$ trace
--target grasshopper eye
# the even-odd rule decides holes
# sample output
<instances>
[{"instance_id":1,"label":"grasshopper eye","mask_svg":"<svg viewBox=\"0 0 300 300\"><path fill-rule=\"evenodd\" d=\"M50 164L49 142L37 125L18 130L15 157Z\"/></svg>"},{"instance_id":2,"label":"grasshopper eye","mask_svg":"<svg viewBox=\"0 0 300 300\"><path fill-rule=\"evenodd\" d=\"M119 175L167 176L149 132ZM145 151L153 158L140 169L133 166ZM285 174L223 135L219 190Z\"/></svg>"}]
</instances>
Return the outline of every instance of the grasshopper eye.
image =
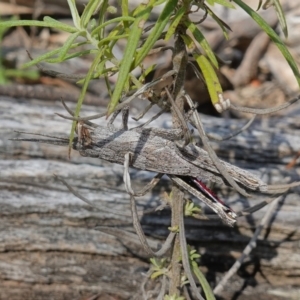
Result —
<instances>
[{"instance_id":1,"label":"grasshopper eye","mask_svg":"<svg viewBox=\"0 0 300 300\"><path fill-rule=\"evenodd\" d=\"M78 142L83 146L89 146L92 142L92 140L90 132L90 128L81 121L79 121L76 126L76 132L78 136Z\"/></svg>"}]
</instances>

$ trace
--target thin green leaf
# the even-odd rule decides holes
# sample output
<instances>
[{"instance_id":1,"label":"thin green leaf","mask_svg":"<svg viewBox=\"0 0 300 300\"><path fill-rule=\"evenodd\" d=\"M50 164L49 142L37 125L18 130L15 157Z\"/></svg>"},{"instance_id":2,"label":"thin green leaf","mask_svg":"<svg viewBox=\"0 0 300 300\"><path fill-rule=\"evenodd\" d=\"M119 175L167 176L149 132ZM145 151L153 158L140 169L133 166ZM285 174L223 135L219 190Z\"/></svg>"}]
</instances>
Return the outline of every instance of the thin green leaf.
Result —
<instances>
[{"instance_id":1,"label":"thin green leaf","mask_svg":"<svg viewBox=\"0 0 300 300\"><path fill-rule=\"evenodd\" d=\"M232 3L225 0L215 0L214 2L223 6L231 9L235 9L235 7Z\"/></svg>"},{"instance_id":2,"label":"thin green leaf","mask_svg":"<svg viewBox=\"0 0 300 300\"><path fill-rule=\"evenodd\" d=\"M46 27L60 29L60 30L72 33L77 32L77 29L68 25L57 21L55 22L46 20L42 21L26 20L15 20L11 21L8 21L0 22L0 29L5 28L7 28L19 26L31 26ZM47 17L43 18L46 19L46 18Z\"/></svg>"},{"instance_id":3,"label":"thin green leaf","mask_svg":"<svg viewBox=\"0 0 300 300\"><path fill-rule=\"evenodd\" d=\"M76 5L76 1L74 0L67 0L71 13L73 21L74 24L76 28L80 30L81 28L80 23L80 19L78 11Z\"/></svg>"},{"instance_id":4,"label":"thin green leaf","mask_svg":"<svg viewBox=\"0 0 300 300\"><path fill-rule=\"evenodd\" d=\"M278 18L280 23L280 25L285 36L286 39L288 36L288 32L286 20L282 7L279 0L274 0L273 3L274 6L277 13Z\"/></svg>"},{"instance_id":5,"label":"thin green leaf","mask_svg":"<svg viewBox=\"0 0 300 300\"><path fill-rule=\"evenodd\" d=\"M93 35L97 32L103 28L104 28L108 25L112 24L112 23L129 21L130 22L134 22L135 20L135 18L128 16L124 17L123 15L122 17L118 17L110 20L100 25L93 29L93 32L92 30L91 35Z\"/></svg>"},{"instance_id":6,"label":"thin green leaf","mask_svg":"<svg viewBox=\"0 0 300 300\"><path fill-rule=\"evenodd\" d=\"M155 43L161 35L161 34L165 28L170 19L171 15L172 15L177 4L178 0L169 0L166 4L158 19L153 28L142 47L137 53L136 58L134 64L134 66L138 66L146 56L152 48Z\"/></svg>"},{"instance_id":7,"label":"thin green leaf","mask_svg":"<svg viewBox=\"0 0 300 300\"><path fill-rule=\"evenodd\" d=\"M107 59L102 59L98 66L97 67L95 71L95 75L94 78L98 78L104 74L106 70L105 67L106 67Z\"/></svg>"},{"instance_id":8,"label":"thin green leaf","mask_svg":"<svg viewBox=\"0 0 300 300\"><path fill-rule=\"evenodd\" d=\"M128 17L129 15L129 11L128 0L122 0L121 4L122 14L123 17ZM129 26L129 24L126 20L124 23L124 28L128 28Z\"/></svg>"},{"instance_id":9,"label":"thin green leaf","mask_svg":"<svg viewBox=\"0 0 300 300\"><path fill-rule=\"evenodd\" d=\"M61 49L59 57L61 61L63 61L67 53L73 44L73 43L78 37L79 36L85 32L77 32L72 34L71 34L66 41Z\"/></svg>"},{"instance_id":10,"label":"thin green leaf","mask_svg":"<svg viewBox=\"0 0 300 300\"><path fill-rule=\"evenodd\" d=\"M138 89L142 87L142 85L140 81L131 73L129 73L129 77L132 82L134 86L134 88Z\"/></svg>"},{"instance_id":11,"label":"thin green leaf","mask_svg":"<svg viewBox=\"0 0 300 300\"><path fill-rule=\"evenodd\" d=\"M44 22L47 22L47 27L54 27L63 31L70 32L70 33L74 33L78 31L77 28L61 22L48 16L45 16L43 19ZM49 25L51 24L52 26Z\"/></svg>"},{"instance_id":12,"label":"thin green leaf","mask_svg":"<svg viewBox=\"0 0 300 300\"><path fill-rule=\"evenodd\" d=\"M100 46L108 44L110 41L109 47L106 52L105 55L108 57L112 56L113 48L116 43L119 40L113 37L117 36L121 36L126 37L128 36L128 33L127 33L123 35L124 31L124 27L122 23L120 23L110 31L110 33L105 37L103 36L100 40L96 47L98 50ZM100 28L100 29L97 33L98 36L102 36L102 34L103 28Z\"/></svg>"},{"instance_id":13,"label":"thin green leaf","mask_svg":"<svg viewBox=\"0 0 300 300\"><path fill-rule=\"evenodd\" d=\"M57 55L61 52L62 46L61 48L55 49L44 54L22 65L22 68L27 68L31 66L35 65L43 61L45 61L49 60L52 56ZM71 46L71 48L74 48L80 46L85 43L76 43ZM57 59L57 57L56 57L52 59Z\"/></svg>"},{"instance_id":14,"label":"thin green leaf","mask_svg":"<svg viewBox=\"0 0 300 300\"><path fill-rule=\"evenodd\" d=\"M229 37L226 29L227 29L231 31L232 31L230 27L222 20L208 7L206 7L208 13L218 24L222 30L223 33L226 39L230 38Z\"/></svg>"},{"instance_id":15,"label":"thin green leaf","mask_svg":"<svg viewBox=\"0 0 300 300\"><path fill-rule=\"evenodd\" d=\"M122 38L127 38L128 36L128 34L121 34L123 35L109 36L108 37L101 40L98 44L98 48L102 47L104 45L109 43L110 41L124 39Z\"/></svg>"},{"instance_id":16,"label":"thin green leaf","mask_svg":"<svg viewBox=\"0 0 300 300\"><path fill-rule=\"evenodd\" d=\"M259 0L259 2L258 6L256 10L257 11L261 8L263 1L261 0Z\"/></svg>"},{"instance_id":17,"label":"thin green leaf","mask_svg":"<svg viewBox=\"0 0 300 300\"><path fill-rule=\"evenodd\" d=\"M89 22L92 16L96 11L97 7L100 5L102 0L89 0L82 13L80 22L81 28L87 28Z\"/></svg>"},{"instance_id":18,"label":"thin green leaf","mask_svg":"<svg viewBox=\"0 0 300 300\"><path fill-rule=\"evenodd\" d=\"M158 6L164 3L165 2L167 1L165 0L157 0L154 5L154 6Z\"/></svg>"},{"instance_id":19,"label":"thin green leaf","mask_svg":"<svg viewBox=\"0 0 300 300\"><path fill-rule=\"evenodd\" d=\"M219 95L223 92L218 78L213 67L207 58L203 55L193 54L193 55L199 66L201 70L206 83L211 100L214 106L219 103Z\"/></svg>"},{"instance_id":20,"label":"thin green leaf","mask_svg":"<svg viewBox=\"0 0 300 300\"><path fill-rule=\"evenodd\" d=\"M122 10L122 16L129 16L129 9L128 0L122 0L121 6Z\"/></svg>"},{"instance_id":21,"label":"thin green leaf","mask_svg":"<svg viewBox=\"0 0 300 300\"><path fill-rule=\"evenodd\" d=\"M285 58L290 66L298 83L299 87L300 85L300 74L297 65L294 60L292 56L283 42L271 27L265 22L263 18L259 15L252 9L242 1L240 0L232 0L250 15L253 20L267 33L273 42L274 42Z\"/></svg>"},{"instance_id":22,"label":"thin green leaf","mask_svg":"<svg viewBox=\"0 0 300 300\"><path fill-rule=\"evenodd\" d=\"M3 68L2 67L2 69L0 72L0 85L3 85L7 83L8 81L5 76L5 72L3 70L2 72ZM1 68L1 64L0 66Z\"/></svg>"},{"instance_id":23,"label":"thin green leaf","mask_svg":"<svg viewBox=\"0 0 300 300\"><path fill-rule=\"evenodd\" d=\"M10 21L17 20L20 19L16 16L13 16L7 19L8 18L2 19L0 15L0 24L5 21ZM9 28L0 28L0 42L1 42L4 35Z\"/></svg>"},{"instance_id":24,"label":"thin green leaf","mask_svg":"<svg viewBox=\"0 0 300 300\"><path fill-rule=\"evenodd\" d=\"M108 108L107 116L109 116L114 110L118 103L123 91L124 86L128 80L128 76L136 50L143 28L144 24L149 17L152 10L153 4L156 1L150 0L147 5L141 4L138 8L136 19L131 28L130 34L128 38L127 44L124 53L124 57L121 63L120 70L118 75L118 79L110 102Z\"/></svg>"},{"instance_id":25,"label":"thin green leaf","mask_svg":"<svg viewBox=\"0 0 300 300\"><path fill-rule=\"evenodd\" d=\"M22 65L22 68L27 68L37 64L55 55L59 54L59 53L61 50L61 48L59 48L46 53Z\"/></svg>"},{"instance_id":26,"label":"thin green leaf","mask_svg":"<svg viewBox=\"0 0 300 300\"><path fill-rule=\"evenodd\" d=\"M84 83L81 89L81 91L76 107L74 116L76 119L79 115L84 98L90 81L93 76L94 71L98 65L101 60L103 55L102 51L99 51L97 56L95 58L85 78ZM71 152L75 129L77 121L73 121L71 130L70 134L69 143L69 158Z\"/></svg>"},{"instance_id":27,"label":"thin green leaf","mask_svg":"<svg viewBox=\"0 0 300 300\"><path fill-rule=\"evenodd\" d=\"M200 270L196 262L193 261L192 264L192 268L193 272L197 278L205 294L207 300L215 300L215 297L211 288L205 277L201 271Z\"/></svg>"},{"instance_id":28,"label":"thin green leaf","mask_svg":"<svg viewBox=\"0 0 300 300\"><path fill-rule=\"evenodd\" d=\"M164 40L167 41L173 36L178 25L182 19L186 10L184 6L182 6L176 13L176 14L173 19L169 27Z\"/></svg>"},{"instance_id":29,"label":"thin green leaf","mask_svg":"<svg viewBox=\"0 0 300 300\"><path fill-rule=\"evenodd\" d=\"M93 53L98 53L97 50L91 49L87 50L86 50L75 52L65 56L63 60L59 57L46 59L44 61L48 63L60 63L60 62L69 60L73 58L82 56L87 55Z\"/></svg>"},{"instance_id":30,"label":"thin green leaf","mask_svg":"<svg viewBox=\"0 0 300 300\"><path fill-rule=\"evenodd\" d=\"M181 36L184 41L185 44L189 50L194 50L196 47L194 40L188 35L185 34L185 35L182 34Z\"/></svg>"},{"instance_id":31,"label":"thin green leaf","mask_svg":"<svg viewBox=\"0 0 300 300\"><path fill-rule=\"evenodd\" d=\"M100 7L98 15L98 24L103 24L105 21L107 13L108 5L108 0L104 0L101 6ZM105 37L105 32L104 28L102 28L98 31L97 36L98 34L98 40L100 40Z\"/></svg>"},{"instance_id":32,"label":"thin green leaf","mask_svg":"<svg viewBox=\"0 0 300 300\"><path fill-rule=\"evenodd\" d=\"M196 25L189 20L185 22L185 23L188 28L193 35L196 40L200 45L205 52L208 57L212 63L217 69L218 67L218 62L209 44L202 33L201 32L196 26Z\"/></svg>"},{"instance_id":33,"label":"thin green leaf","mask_svg":"<svg viewBox=\"0 0 300 300\"><path fill-rule=\"evenodd\" d=\"M214 2L216 1L213 0L206 0L206 1L209 5L214 6Z\"/></svg>"},{"instance_id":34,"label":"thin green leaf","mask_svg":"<svg viewBox=\"0 0 300 300\"><path fill-rule=\"evenodd\" d=\"M264 4L263 5L263 9L265 10L269 8L269 7L273 5L273 0L266 0Z\"/></svg>"},{"instance_id":35,"label":"thin green leaf","mask_svg":"<svg viewBox=\"0 0 300 300\"><path fill-rule=\"evenodd\" d=\"M139 82L144 82L146 77L150 72L154 71L157 65L158 64L154 64L150 66L145 70L144 71L140 76L139 78Z\"/></svg>"},{"instance_id":36,"label":"thin green leaf","mask_svg":"<svg viewBox=\"0 0 300 300\"><path fill-rule=\"evenodd\" d=\"M0 56L0 85L6 84L7 83L7 79L5 73L5 69L2 62L1 53ZM3 28L1 29L0 27L0 42L1 42L4 35L7 29L8 28ZM1 23L1 18L0 20L0 25ZM9 19L12 20L14 19Z\"/></svg>"},{"instance_id":37,"label":"thin green leaf","mask_svg":"<svg viewBox=\"0 0 300 300\"><path fill-rule=\"evenodd\" d=\"M166 272L165 270L159 270L154 272L153 272L150 277L151 279L155 279L160 276L164 275Z\"/></svg>"},{"instance_id":38,"label":"thin green leaf","mask_svg":"<svg viewBox=\"0 0 300 300\"><path fill-rule=\"evenodd\" d=\"M32 80L37 80L40 76L39 72L36 70L23 70L9 69L5 69L4 72L5 76L8 77L13 77L26 78Z\"/></svg>"}]
</instances>

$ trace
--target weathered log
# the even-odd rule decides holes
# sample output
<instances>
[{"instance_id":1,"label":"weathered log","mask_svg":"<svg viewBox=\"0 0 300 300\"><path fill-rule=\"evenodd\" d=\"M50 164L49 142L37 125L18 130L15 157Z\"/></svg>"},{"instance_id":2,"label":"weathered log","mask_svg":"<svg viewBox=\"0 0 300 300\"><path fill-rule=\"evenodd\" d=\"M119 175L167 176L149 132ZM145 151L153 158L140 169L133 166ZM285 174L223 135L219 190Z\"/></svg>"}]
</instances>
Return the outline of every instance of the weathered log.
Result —
<instances>
[{"instance_id":1,"label":"weathered log","mask_svg":"<svg viewBox=\"0 0 300 300\"><path fill-rule=\"evenodd\" d=\"M1 205L0 232L0 299L85 299L90 295L99 295L99 299L130 299L137 293L144 278L141 274L147 270L146 254L137 241L124 234L114 236L99 230L99 226L111 226L132 232L128 196L125 192L122 179L123 167L97 159L83 157L74 151L69 162L66 148L26 142L16 142L8 139L20 136L14 130L65 136L69 134L70 122L55 116L55 112L64 113L61 104L32 100L18 100L3 97L0 102L1 119L0 126L0 201ZM242 293L241 299L299 299L299 276L300 268L299 233L300 218L299 197L296 188L280 204L269 229L263 232L256 248L238 274L229 282L224 294L224 299L231 299L234 293ZM297 135L299 106L294 106L287 117L259 120L247 131L231 140L212 144L222 158L242 167L250 169L268 183L281 183L298 180L299 166L290 171L285 170L285 164L290 161L300 148L300 141ZM186 219L187 238L202 254L201 265L212 285L216 284L224 273L240 255L264 213L265 209L247 217L239 219L236 228L228 228L203 207L210 219ZM150 244L155 250L167 235L170 218L168 209L143 215L142 225L150 240ZM225 186L215 186L214 190L235 210L255 204L262 199L259 195L249 199L242 198ZM155 208L159 205L165 190L169 191L170 183L166 178L151 192L138 200L139 210ZM243 121L203 117L207 131L226 136L233 128L242 126ZM59 182L53 177L53 173L62 177L93 202L102 205L105 211L98 211L75 197ZM132 170L132 179L135 191L139 189L153 176L147 172ZM99 112L99 107L83 107L82 114L89 115ZM169 123L165 115L163 120L155 125L167 128ZM140 295L134 299L143 299Z\"/></svg>"}]
</instances>

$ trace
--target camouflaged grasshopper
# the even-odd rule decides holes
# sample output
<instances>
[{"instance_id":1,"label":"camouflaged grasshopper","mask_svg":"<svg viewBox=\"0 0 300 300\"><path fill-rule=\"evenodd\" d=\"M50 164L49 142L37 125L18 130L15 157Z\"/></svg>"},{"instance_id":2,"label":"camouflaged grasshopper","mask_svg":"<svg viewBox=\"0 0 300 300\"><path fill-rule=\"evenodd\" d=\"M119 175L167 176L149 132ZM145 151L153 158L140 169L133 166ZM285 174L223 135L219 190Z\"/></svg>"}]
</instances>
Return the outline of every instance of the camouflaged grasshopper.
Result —
<instances>
[{"instance_id":1,"label":"camouflaged grasshopper","mask_svg":"<svg viewBox=\"0 0 300 300\"><path fill-rule=\"evenodd\" d=\"M206 182L214 182L218 184L226 184L226 181L214 165L206 151L192 143L182 148L178 147L176 141L181 138L180 130L172 130L152 128L136 128L128 130L120 129L116 129L111 126L105 127L99 126L93 123L80 121L77 125L77 137L74 138L72 148L78 151L83 156L98 158L114 163L120 164L124 164L126 154L130 152L131 156L129 166L137 169L150 171L168 175L173 182L184 190L190 193L201 200L220 216L223 222L231 226L235 224L237 217L250 213L260 208L270 201L266 201L253 207L253 209L237 213L233 211L218 198L203 184L201 189L200 180ZM221 161L222 164L236 183L249 192L256 192L268 194L277 194L286 192L290 187L298 184L275 186L269 186L253 174L229 163ZM23 141L38 142L62 146L68 146L69 142L69 137L64 138L46 135L37 134L45 138L18 138L13 140Z\"/></svg>"}]
</instances>

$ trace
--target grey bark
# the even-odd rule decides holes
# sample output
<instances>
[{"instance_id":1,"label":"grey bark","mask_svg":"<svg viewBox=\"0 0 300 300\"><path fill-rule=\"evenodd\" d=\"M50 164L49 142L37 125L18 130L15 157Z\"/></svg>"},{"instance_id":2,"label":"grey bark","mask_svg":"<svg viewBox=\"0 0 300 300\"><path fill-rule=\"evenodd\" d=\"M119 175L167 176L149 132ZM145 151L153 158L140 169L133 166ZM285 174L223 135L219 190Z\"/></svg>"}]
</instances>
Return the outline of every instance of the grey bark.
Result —
<instances>
[{"instance_id":1,"label":"grey bark","mask_svg":"<svg viewBox=\"0 0 300 300\"><path fill-rule=\"evenodd\" d=\"M130 218L129 197L125 192L122 180L123 166L109 163L99 159L80 156L76 151L72 152L71 161L67 160L67 148L43 144L11 141L7 139L21 136L13 130L64 136L69 134L70 122L55 116L55 112L64 113L60 103L52 103L33 100L17 100L10 98L1 98L0 105L1 118L0 125L0 206L0 299L84 299L90 295L99 294L99 299L129 299L138 292L143 278L142 273L147 271L148 263L138 241L121 234L117 237L97 230L97 226L113 226L133 232ZM298 299L300 262L299 239L300 212L298 190L294 189L279 206L269 230L265 230L258 241L258 246L240 272L229 282L223 298L228 299L245 286L241 299ZM233 139L222 143L212 143L221 158L241 167L247 168L267 183L281 183L299 180L299 166L287 172L285 166L300 149L300 139L298 135L299 122L297 118L299 107L294 106L287 116L279 119L263 119L256 122L248 131ZM186 233L189 240L202 254L201 266L212 284L218 280L240 254L251 237L265 210L260 211L248 217L239 219L235 228L227 228L203 206L210 219L186 219ZM171 218L168 210L144 215L142 225L155 251L167 236ZM214 191L236 210L258 203L263 198L244 199L224 185L214 185ZM161 202L163 192L170 189L170 182L165 177L152 192L139 198L139 210L156 208ZM115 215L95 210L68 192L65 187L54 179L53 173L61 176L88 198L106 208L117 210ZM232 128L242 126L242 121L209 118L204 118L205 130L226 136ZM144 186L152 176L147 172L132 169L132 180L135 191ZM100 110L95 107L84 107L82 115L91 115ZM165 116L154 125L167 128L171 121ZM132 122L129 127L137 125Z\"/></svg>"}]
</instances>

